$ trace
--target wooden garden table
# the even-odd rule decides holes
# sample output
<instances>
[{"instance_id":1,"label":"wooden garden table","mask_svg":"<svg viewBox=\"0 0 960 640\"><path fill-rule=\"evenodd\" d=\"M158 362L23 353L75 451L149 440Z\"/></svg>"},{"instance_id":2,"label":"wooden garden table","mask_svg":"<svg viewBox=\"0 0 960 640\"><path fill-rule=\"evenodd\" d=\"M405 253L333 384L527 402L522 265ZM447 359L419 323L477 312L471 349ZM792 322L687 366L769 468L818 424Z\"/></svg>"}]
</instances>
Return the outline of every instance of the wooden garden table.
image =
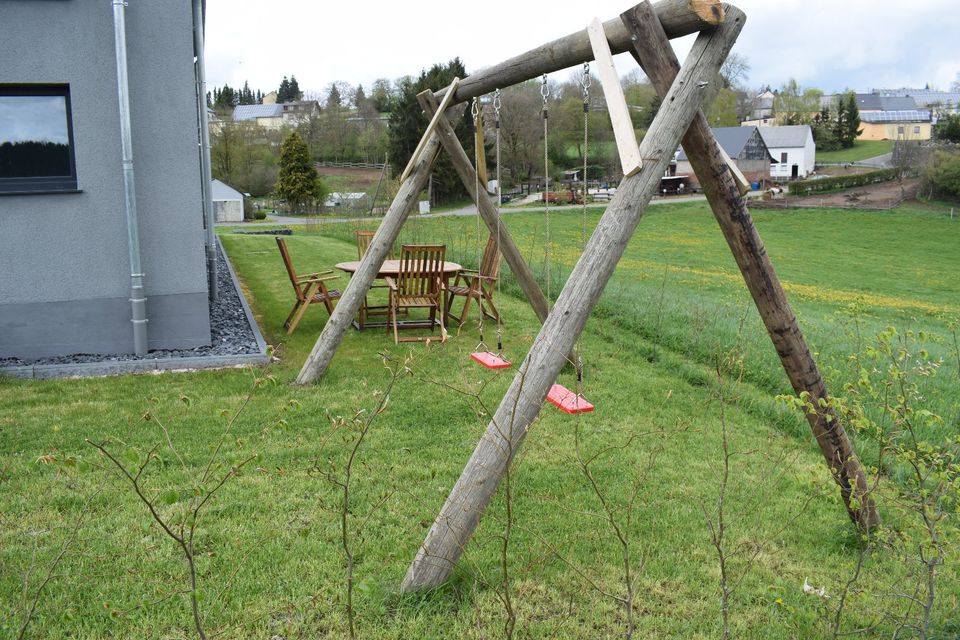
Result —
<instances>
[{"instance_id":1,"label":"wooden garden table","mask_svg":"<svg viewBox=\"0 0 960 640\"><path fill-rule=\"evenodd\" d=\"M358 330L363 330L367 328L384 328L388 326L387 321L372 323L367 321L367 315L372 309L376 315L386 315L386 307L376 306L367 307L365 301L361 306L358 316L353 322L353 326ZM447 290L450 278L460 272L463 268L459 263L445 261L443 265L443 308L441 312L445 313L448 295ZM387 277L398 277L400 270L400 260L390 259L384 261L375 278L380 279ZM351 275L360 267L361 261L349 261L336 264L334 267Z\"/></svg>"}]
</instances>

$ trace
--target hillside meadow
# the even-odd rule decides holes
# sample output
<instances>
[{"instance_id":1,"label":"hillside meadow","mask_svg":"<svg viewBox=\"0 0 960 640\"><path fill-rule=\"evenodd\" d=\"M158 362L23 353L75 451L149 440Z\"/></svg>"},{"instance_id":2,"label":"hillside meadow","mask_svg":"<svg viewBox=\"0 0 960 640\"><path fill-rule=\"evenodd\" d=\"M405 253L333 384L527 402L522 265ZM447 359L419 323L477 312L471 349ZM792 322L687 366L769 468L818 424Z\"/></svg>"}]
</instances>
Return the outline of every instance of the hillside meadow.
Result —
<instances>
[{"instance_id":1,"label":"hillside meadow","mask_svg":"<svg viewBox=\"0 0 960 640\"><path fill-rule=\"evenodd\" d=\"M273 237L220 233L276 359L264 368L37 382L0 378L0 635L17 638L196 638L199 625L209 638L342 638L400 638L719 638L739 638L954 637L960 634L956 457L960 428L960 225L942 205L910 203L890 212L757 211L755 221L808 340L836 397L871 478L885 527L866 540L853 528L803 415L781 397L789 385L706 203L650 206L579 344L585 365L584 392L598 410L575 418L545 406L490 508L449 584L432 593L401 594L403 574L516 371L489 372L468 359L479 339L475 316L446 345L395 345L386 330L349 332L325 377L309 388L291 385L328 316L319 304L309 310L293 336L281 328L294 298ZM582 231L595 225L603 209L551 211L549 244L542 210L510 210L504 222L554 298L579 254ZM326 269L357 256L352 234L365 223L311 224L286 240L300 271ZM479 249L475 218L415 218L409 222L400 241L446 243L449 259L475 266ZM536 318L507 272L498 291L505 355L519 363L538 330ZM159 520L191 545L195 587L182 547L152 518L147 501ZM569 368L559 381L576 385Z\"/></svg>"}]
</instances>

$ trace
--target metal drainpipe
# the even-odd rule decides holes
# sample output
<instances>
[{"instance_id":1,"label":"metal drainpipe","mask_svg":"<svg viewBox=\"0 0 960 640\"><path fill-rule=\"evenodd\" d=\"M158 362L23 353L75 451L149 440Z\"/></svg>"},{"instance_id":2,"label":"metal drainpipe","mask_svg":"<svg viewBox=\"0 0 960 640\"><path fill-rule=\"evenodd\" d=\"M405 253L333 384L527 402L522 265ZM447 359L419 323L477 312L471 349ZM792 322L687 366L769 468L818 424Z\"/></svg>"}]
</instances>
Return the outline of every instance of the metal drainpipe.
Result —
<instances>
[{"instance_id":1,"label":"metal drainpipe","mask_svg":"<svg viewBox=\"0 0 960 640\"><path fill-rule=\"evenodd\" d=\"M204 45L204 14L202 0L192 0L195 59L195 70L197 89L202 191L209 292L210 301L217 301L218 295L217 260L216 241L214 229L214 215L211 188L212 177L208 121L207 117Z\"/></svg>"},{"instance_id":2,"label":"metal drainpipe","mask_svg":"<svg viewBox=\"0 0 960 640\"><path fill-rule=\"evenodd\" d=\"M134 352L138 355L145 355L148 351L146 305L141 263L133 161L133 153L129 98L129 85L127 68L125 14L126 3L121 0L112 0L113 9L120 120L125 207L127 225L130 268L130 296L134 341Z\"/></svg>"}]
</instances>

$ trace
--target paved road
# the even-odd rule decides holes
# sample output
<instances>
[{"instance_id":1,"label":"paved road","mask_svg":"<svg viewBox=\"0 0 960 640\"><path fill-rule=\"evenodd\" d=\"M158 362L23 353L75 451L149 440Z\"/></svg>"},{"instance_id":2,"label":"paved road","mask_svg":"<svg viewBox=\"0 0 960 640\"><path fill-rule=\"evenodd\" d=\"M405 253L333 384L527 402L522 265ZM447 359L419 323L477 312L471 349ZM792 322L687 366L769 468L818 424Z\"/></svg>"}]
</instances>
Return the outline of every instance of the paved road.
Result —
<instances>
[{"instance_id":1,"label":"paved road","mask_svg":"<svg viewBox=\"0 0 960 640\"><path fill-rule=\"evenodd\" d=\"M269 216L265 221L238 223L216 223L221 227L241 226L245 228L300 225L311 223L324 223L367 222L380 219L379 216L333 217L320 217L308 219L304 217L276 216ZM453 217L463 217L477 215L476 205L469 205L463 208L420 215L419 218ZM705 196L701 195L666 198L657 198L651 201L650 205L658 205L706 201ZM502 209L503 216L513 213L543 211L543 206L526 206L522 207L507 207ZM549 210L579 210L582 205L551 205ZM759 196L761 192L751 192L748 197Z\"/></svg>"},{"instance_id":2,"label":"paved road","mask_svg":"<svg viewBox=\"0 0 960 640\"><path fill-rule=\"evenodd\" d=\"M873 168L888 168L892 167L892 153L893 152L853 162L844 163L840 162L826 163L818 163L818 166L826 167L835 166L859 166Z\"/></svg>"},{"instance_id":3,"label":"paved road","mask_svg":"<svg viewBox=\"0 0 960 640\"><path fill-rule=\"evenodd\" d=\"M875 157L866 159L853 163L854 165L875 168L890 168L894 165L892 159L893 155L892 152Z\"/></svg>"}]
</instances>

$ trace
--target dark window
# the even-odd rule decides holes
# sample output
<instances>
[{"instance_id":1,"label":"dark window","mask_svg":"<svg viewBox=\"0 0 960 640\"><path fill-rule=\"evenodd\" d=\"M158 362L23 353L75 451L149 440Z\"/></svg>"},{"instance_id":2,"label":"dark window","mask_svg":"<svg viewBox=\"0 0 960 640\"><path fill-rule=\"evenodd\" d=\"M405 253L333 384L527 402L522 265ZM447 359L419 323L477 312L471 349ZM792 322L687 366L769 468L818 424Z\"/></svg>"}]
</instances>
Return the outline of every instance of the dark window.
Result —
<instances>
[{"instance_id":1,"label":"dark window","mask_svg":"<svg viewBox=\"0 0 960 640\"><path fill-rule=\"evenodd\" d=\"M788 153L786 152L781 152L781 157L780 162L785 165L788 161Z\"/></svg>"},{"instance_id":2,"label":"dark window","mask_svg":"<svg viewBox=\"0 0 960 640\"><path fill-rule=\"evenodd\" d=\"M51 86L47 85L0 85L0 193L77 190L77 185L72 130L69 87L64 85Z\"/></svg>"}]
</instances>

